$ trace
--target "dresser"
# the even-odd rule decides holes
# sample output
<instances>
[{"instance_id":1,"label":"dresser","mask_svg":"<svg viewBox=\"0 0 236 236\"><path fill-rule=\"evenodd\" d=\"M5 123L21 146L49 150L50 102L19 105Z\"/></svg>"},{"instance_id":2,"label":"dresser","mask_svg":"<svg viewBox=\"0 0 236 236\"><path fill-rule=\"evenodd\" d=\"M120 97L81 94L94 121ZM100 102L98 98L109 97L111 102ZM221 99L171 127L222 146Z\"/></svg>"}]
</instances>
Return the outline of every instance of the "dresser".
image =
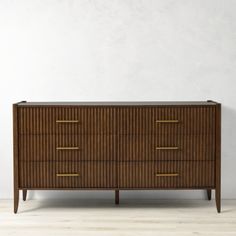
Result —
<instances>
[{"instance_id":1,"label":"dresser","mask_svg":"<svg viewBox=\"0 0 236 236\"><path fill-rule=\"evenodd\" d=\"M27 190L114 190L115 204L119 204L119 190L156 190L160 189L191 190L195 189L204 190L209 201L214 189L217 211L220 212L221 206L221 104L212 101L200 102L27 102L13 103L14 157L14 213L18 210L19 194L22 190L24 202L27 196Z\"/></svg>"}]
</instances>

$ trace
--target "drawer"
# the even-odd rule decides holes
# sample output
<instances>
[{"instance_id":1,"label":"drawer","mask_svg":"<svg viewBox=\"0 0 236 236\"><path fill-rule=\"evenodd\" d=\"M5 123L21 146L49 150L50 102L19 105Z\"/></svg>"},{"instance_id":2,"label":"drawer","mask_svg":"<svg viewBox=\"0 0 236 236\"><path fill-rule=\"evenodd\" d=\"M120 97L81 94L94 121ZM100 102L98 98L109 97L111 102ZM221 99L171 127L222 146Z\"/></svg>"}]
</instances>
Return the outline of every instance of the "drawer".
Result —
<instances>
[{"instance_id":1,"label":"drawer","mask_svg":"<svg viewBox=\"0 0 236 236\"><path fill-rule=\"evenodd\" d=\"M20 107L18 115L19 115L19 132L22 134L111 134L115 132L115 122L116 118L114 114L114 108L109 108L83 107Z\"/></svg>"},{"instance_id":2,"label":"drawer","mask_svg":"<svg viewBox=\"0 0 236 236\"><path fill-rule=\"evenodd\" d=\"M24 135L20 134L19 137L19 159L23 161L69 161L104 160L115 160L116 146L116 136L112 135Z\"/></svg>"},{"instance_id":3,"label":"drawer","mask_svg":"<svg viewBox=\"0 0 236 236\"><path fill-rule=\"evenodd\" d=\"M119 134L201 134L214 135L215 131L215 107L160 107L156 108L140 107L133 107L131 108L120 108L118 112L119 112L118 125L118 130Z\"/></svg>"},{"instance_id":4,"label":"drawer","mask_svg":"<svg viewBox=\"0 0 236 236\"><path fill-rule=\"evenodd\" d=\"M120 162L118 175L119 177L119 188L160 188L166 189L183 188L214 188L215 184L214 163L213 161L185 161L181 162L165 161L160 161L158 162Z\"/></svg>"},{"instance_id":5,"label":"drawer","mask_svg":"<svg viewBox=\"0 0 236 236\"><path fill-rule=\"evenodd\" d=\"M46 162L20 162L19 182L20 188L53 188L112 188L116 187L115 177L116 173L116 166L114 162L107 163L107 162Z\"/></svg>"},{"instance_id":6,"label":"drawer","mask_svg":"<svg viewBox=\"0 0 236 236\"><path fill-rule=\"evenodd\" d=\"M123 161L144 161L165 160L163 161L172 160L182 161L187 160L215 160L215 146L214 137L211 135L168 135L119 135L118 160Z\"/></svg>"}]
</instances>

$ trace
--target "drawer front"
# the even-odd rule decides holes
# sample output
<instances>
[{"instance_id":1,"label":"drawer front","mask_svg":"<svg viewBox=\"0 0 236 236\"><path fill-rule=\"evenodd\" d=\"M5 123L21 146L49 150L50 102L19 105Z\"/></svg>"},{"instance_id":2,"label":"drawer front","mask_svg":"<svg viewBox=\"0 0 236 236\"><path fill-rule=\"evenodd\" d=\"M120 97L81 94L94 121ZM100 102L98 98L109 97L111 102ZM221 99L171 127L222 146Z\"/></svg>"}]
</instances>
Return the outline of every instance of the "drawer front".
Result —
<instances>
[{"instance_id":1,"label":"drawer front","mask_svg":"<svg viewBox=\"0 0 236 236\"><path fill-rule=\"evenodd\" d=\"M118 130L119 134L201 134L214 135L215 131L215 107L165 107L152 108L144 107L146 108L135 107L137 108L132 107L132 108L119 108Z\"/></svg>"},{"instance_id":2,"label":"drawer front","mask_svg":"<svg viewBox=\"0 0 236 236\"><path fill-rule=\"evenodd\" d=\"M163 161L171 160L175 160L179 161L184 160L215 160L215 146L214 137L211 135L119 135L118 160L123 161L144 161L165 160Z\"/></svg>"},{"instance_id":3,"label":"drawer front","mask_svg":"<svg viewBox=\"0 0 236 236\"><path fill-rule=\"evenodd\" d=\"M193 161L176 162L166 161L161 161L159 162L120 162L119 167L119 188L168 188L213 188L215 185L214 162L210 161L201 162Z\"/></svg>"},{"instance_id":4,"label":"drawer front","mask_svg":"<svg viewBox=\"0 0 236 236\"><path fill-rule=\"evenodd\" d=\"M116 118L114 114L115 110L112 108L80 107L20 107L19 110L19 132L22 134L112 134L116 132L115 128Z\"/></svg>"},{"instance_id":5,"label":"drawer front","mask_svg":"<svg viewBox=\"0 0 236 236\"><path fill-rule=\"evenodd\" d=\"M76 161L99 160L116 160L116 136L112 135L19 135L19 159L22 161Z\"/></svg>"},{"instance_id":6,"label":"drawer front","mask_svg":"<svg viewBox=\"0 0 236 236\"><path fill-rule=\"evenodd\" d=\"M114 162L106 163L108 162L76 162L72 163L64 162L20 162L20 171L19 176L20 184L20 188L81 188L112 188L116 187L115 177L116 173L116 166Z\"/></svg>"}]
</instances>

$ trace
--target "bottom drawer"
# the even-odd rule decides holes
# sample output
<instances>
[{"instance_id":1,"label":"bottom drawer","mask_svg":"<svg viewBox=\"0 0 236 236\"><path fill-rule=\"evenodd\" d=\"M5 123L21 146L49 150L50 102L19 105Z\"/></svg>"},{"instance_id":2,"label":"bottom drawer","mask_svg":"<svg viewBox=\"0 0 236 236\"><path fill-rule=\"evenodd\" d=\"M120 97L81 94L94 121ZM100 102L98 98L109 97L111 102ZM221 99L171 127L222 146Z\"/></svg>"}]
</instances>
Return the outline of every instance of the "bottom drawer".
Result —
<instances>
[{"instance_id":1,"label":"bottom drawer","mask_svg":"<svg viewBox=\"0 0 236 236\"><path fill-rule=\"evenodd\" d=\"M112 188L116 187L115 177L116 171L116 167L115 162L54 162L21 162L20 165L19 178L20 176L20 188Z\"/></svg>"},{"instance_id":2,"label":"bottom drawer","mask_svg":"<svg viewBox=\"0 0 236 236\"><path fill-rule=\"evenodd\" d=\"M215 180L214 163L213 161L163 161L155 162L149 161L151 162L119 162L119 188L209 188L213 188L215 184Z\"/></svg>"}]
</instances>

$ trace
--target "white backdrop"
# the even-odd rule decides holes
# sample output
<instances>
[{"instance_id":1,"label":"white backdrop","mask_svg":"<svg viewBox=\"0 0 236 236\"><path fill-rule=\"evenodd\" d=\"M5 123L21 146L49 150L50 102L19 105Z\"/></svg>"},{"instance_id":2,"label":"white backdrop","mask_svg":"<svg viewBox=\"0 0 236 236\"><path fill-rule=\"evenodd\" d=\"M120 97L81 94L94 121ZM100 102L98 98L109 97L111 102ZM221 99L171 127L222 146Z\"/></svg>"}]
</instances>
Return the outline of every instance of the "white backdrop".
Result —
<instances>
[{"instance_id":1,"label":"white backdrop","mask_svg":"<svg viewBox=\"0 0 236 236\"><path fill-rule=\"evenodd\" d=\"M12 160L12 103L23 100L34 101L102 101L179 100L204 100L210 99L222 102L222 198L236 198L236 45L236 1L232 0L160 0L33 0L0 0L0 153L0 198L12 198L13 181ZM153 191L151 192L137 192L121 193L121 197L144 198L204 198L204 191ZM36 198L53 197L67 198L72 197L93 197L110 198L114 193L108 193L82 192L67 193L53 192L36 192L29 195Z\"/></svg>"}]
</instances>

